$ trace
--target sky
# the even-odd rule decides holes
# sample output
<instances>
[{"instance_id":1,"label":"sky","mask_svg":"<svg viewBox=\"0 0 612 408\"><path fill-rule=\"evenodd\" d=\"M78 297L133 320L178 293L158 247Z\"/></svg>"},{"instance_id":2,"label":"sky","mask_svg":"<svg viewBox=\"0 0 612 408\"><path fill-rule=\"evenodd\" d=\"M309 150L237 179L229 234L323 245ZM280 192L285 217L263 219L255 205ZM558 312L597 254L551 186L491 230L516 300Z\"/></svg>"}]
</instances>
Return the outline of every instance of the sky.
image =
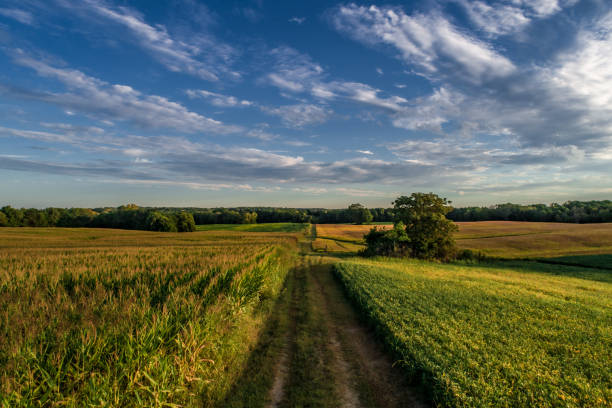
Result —
<instances>
[{"instance_id":1,"label":"sky","mask_svg":"<svg viewBox=\"0 0 612 408\"><path fill-rule=\"evenodd\" d=\"M33 207L112 206L130 203L151 206L234 206L345 207L351 203L387 207L397 196L432 191L460 206L502 203L543 203L612 198L612 1L603 0L446 0L362 2L242 0L123 1L119 0L0 0L0 205Z\"/></svg>"}]
</instances>

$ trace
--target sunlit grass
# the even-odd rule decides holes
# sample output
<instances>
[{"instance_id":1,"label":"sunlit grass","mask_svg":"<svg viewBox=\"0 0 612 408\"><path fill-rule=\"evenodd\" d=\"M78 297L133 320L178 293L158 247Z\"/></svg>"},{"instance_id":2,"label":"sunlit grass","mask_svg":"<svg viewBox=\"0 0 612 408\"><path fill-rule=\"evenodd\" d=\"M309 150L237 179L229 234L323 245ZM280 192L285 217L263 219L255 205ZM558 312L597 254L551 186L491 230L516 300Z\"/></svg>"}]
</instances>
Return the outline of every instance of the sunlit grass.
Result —
<instances>
[{"instance_id":1,"label":"sunlit grass","mask_svg":"<svg viewBox=\"0 0 612 408\"><path fill-rule=\"evenodd\" d=\"M219 224L197 225L196 227L197 231L231 231L254 232L301 232L305 230L309 227L309 224L297 223L263 223L259 224Z\"/></svg>"},{"instance_id":2,"label":"sunlit grass","mask_svg":"<svg viewBox=\"0 0 612 408\"><path fill-rule=\"evenodd\" d=\"M606 271L525 262L503 263L477 266L436 264L414 261L358 259L339 263L335 272L361 311L371 321L386 344L400 360L400 364L412 378L424 384L436 402L443 406L514 407L603 407L612 404L612 301L612 276Z\"/></svg>"},{"instance_id":3,"label":"sunlit grass","mask_svg":"<svg viewBox=\"0 0 612 408\"><path fill-rule=\"evenodd\" d=\"M16 229L0 229L0 406L157 406L210 406L222 400L246 363L250 347L255 343L272 304L281 289L287 269L287 250L296 246L296 236L289 234L248 234L232 232L205 232L189 234L153 233L134 231L79 229Z\"/></svg>"}]
</instances>

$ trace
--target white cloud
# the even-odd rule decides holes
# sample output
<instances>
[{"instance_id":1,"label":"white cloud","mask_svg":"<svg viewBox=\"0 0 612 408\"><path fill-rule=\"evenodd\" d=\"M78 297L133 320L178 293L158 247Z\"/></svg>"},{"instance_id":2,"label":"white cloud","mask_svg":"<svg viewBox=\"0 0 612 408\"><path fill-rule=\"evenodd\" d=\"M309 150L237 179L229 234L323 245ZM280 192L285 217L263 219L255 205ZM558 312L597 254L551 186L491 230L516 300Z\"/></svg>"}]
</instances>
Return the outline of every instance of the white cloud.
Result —
<instances>
[{"instance_id":1,"label":"white cloud","mask_svg":"<svg viewBox=\"0 0 612 408\"><path fill-rule=\"evenodd\" d=\"M205 90L187 90L186 93L191 98L196 98L201 97L209 100L212 105L219 107L244 107L253 105L253 102L246 100L241 100L235 97L221 94Z\"/></svg>"},{"instance_id":2,"label":"white cloud","mask_svg":"<svg viewBox=\"0 0 612 408\"><path fill-rule=\"evenodd\" d=\"M294 105L288 105L275 108L263 108L264 112L280 117L284 124L291 127L300 128L307 125L318 124L326 122L332 112L320 106L309 104L296 104Z\"/></svg>"},{"instance_id":3,"label":"white cloud","mask_svg":"<svg viewBox=\"0 0 612 408\"><path fill-rule=\"evenodd\" d=\"M442 125L450 120L450 118L459 114L459 110L458 106L463 99L462 95L452 92L445 88L441 87L428 96L423 98L418 98L410 102L410 107L404 108L396 114L392 124L397 127L412 130L428 130L438 132L442 132Z\"/></svg>"},{"instance_id":4,"label":"white cloud","mask_svg":"<svg viewBox=\"0 0 612 408\"><path fill-rule=\"evenodd\" d=\"M374 153L372 151L368 150L357 150L357 152L362 154L369 155L374 155Z\"/></svg>"},{"instance_id":5,"label":"white cloud","mask_svg":"<svg viewBox=\"0 0 612 408\"><path fill-rule=\"evenodd\" d=\"M328 192L328 188L310 187L296 187L298 188L293 188L292 191L302 193L319 195L320 194L324 194Z\"/></svg>"},{"instance_id":6,"label":"white cloud","mask_svg":"<svg viewBox=\"0 0 612 408\"><path fill-rule=\"evenodd\" d=\"M297 140L288 140L283 142L284 144L295 147L304 147L313 145L311 143Z\"/></svg>"},{"instance_id":7,"label":"white cloud","mask_svg":"<svg viewBox=\"0 0 612 408\"><path fill-rule=\"evenodd\" d=\"M305 22L306 18L304 17L293 17L288 20L289 22L298 23L296 24L300 25Z\"/></svg>"},{"instance_id":8,"label":"white cloud","mask_svg":"<svg viewBox=\"0 0 612 408\"><path fill-rule=\"evenodd\" d=\"M612 13L608 13L595 23L593 27L580 31L574 48L558 56L558 63L551 69L543 71L544 76L554 88L559 88L559 95L568 94L583 98L591 109L612 113Z\"/></svg>"},{"instance_id":9,"label":"white cloud","mask_svg":"<svg viewBox=\"0 0 612 408\"><path fill-rule=\"evenodd\" d=\"M380 75L383 75L384 73L382 69L380 68L376 68L376 72Z\"/></svg>"},{"instance_id":10,"label":"white cloud","mask_svg":"<svg viewBox=\"0 0 612 408\"><path fill-rule=\"evenodd\" d=\"M397 8L372 6L367 7L351 4L339 8L333 17L333 21L337 29L348 34L357 40L370 45L386 44L395 48L406 63L417 66L429 73L439 73L443 68L474 82L507 76L516 70L514 64L487 44L464 33L439 14L424 15L420 14L409 16Z\"/></svg>"},{"instance_id":11,"label":"white cloud","mask_svg":"<svg viewBox=\"0 0 612 408\"><path fill-rule=\"evenodd\" d=\"M34 19L31 13L23 10L18 9L0 8L0 15L13 19L23 24L30 25L34 25Z\"/></svg>"},{"instance_id":12,"label":"white cloud","mask_svg":"<svg viewBox=\"0 0 612 408\"><path fill-rule=\"evenodd\" d=\"M67 5L71 9L78 10L80 6L87 12L93 12L96 16L95 21L100 17L112 22L126 29L136 40L139 45L150 53L170 70L177 72L184 72L211 81L218 81L221 74L236 78L240 76L237 72L232 71L229 67L237 53L235 49L209 34L203 32L193 33L188 38L180 39L174 38L168 31L166 27L160 24L152 25L148 24L138 12L127 7L109 7L104 1L86 0L77 7Z\"/></svg>"},{"instance_id":13,"label":"white cloud","mask_svg":"<svg viewBox=\"0 0 612 408\"><path fill-rule=\"evenodd\" d=\"M313 62L308 56L304 55L289 47L279 47L271 51L270 55L274 60L274 71L268 74L266 77L267 82L283 90L294 92L299 92L303 91L310 86L312 82L321 76L323 72L323 68L319 65Z\"/></svg>"},{"instance_id":14,"label":"white cloud","mask_svg":"<svg viewBox=\"0 0 612 408\"><path fill-rule=\"evenodd\" d=\"M375 106L393 111L400 111L405 107L402 105L409 101L404 98L397 96L382 97L379 95L382 91L362 83L333 81L326 83L319 83L312 87L312 92L313 96L325 99L344 98L365 104Z\"/></svg>"},{"instance_id":15,"label":"white cloud","mask_svg":"<svg viewBox=\"0 0 612 408\"><path fill-rule=\"evenodd\" d=\"M55 78L65 85L71 92L63 93L45 93L30 97L62 106L67 109L84 112L103 119L120 119L132 122L142 127L165 128L170 128L185 132L199 132L228 133L240 131L240 127L227 125L219 121L205 117L189 110L179 103L171 101L161 96L143 94L127 85L110 84L99 79L91 77L77 70L53 67L43 62L30 57L18 49L14 54L14 59L18 64L32 68L41 76Z\"/></svg>"},{"instance_id":16,"label":"white cloud","mask_svg":"<svg viewBox=\"0 0 612 408\"><path fill-rule=\"evenodd\" d=\"M476 26L491 35L504 35L520 31L532 20L525 15L525 11L521 8L508 5L497 4L491 5L481 1L460 0L461 5L465 8L470 18Z\"/></svg>"},{"instance_id":17,"label":"white cloud","mask_svg":"<svg viewBox=\"0 0 612 408\"><path fill-rule=\"evenodd\" d=\"M263 141L268 141L276 139L280 137L279 135L264 131L263 129L250 129L246 134L246 136L259 139Z\"/></svg>"},{"instance_id":18,"label":"white cloud","mask_svg":"<svg viewBox=\"0 0 612 408\"><path fill-rule=\"evenodd\" d=\"M578 0L512 0L510 5L507 1L503 1L455 0L463 6L474 24L491 36L505 35L515 33L520 31L534 19L547 18L560 11L565 7L575 4Z\"/></svg>"}]
</instances>

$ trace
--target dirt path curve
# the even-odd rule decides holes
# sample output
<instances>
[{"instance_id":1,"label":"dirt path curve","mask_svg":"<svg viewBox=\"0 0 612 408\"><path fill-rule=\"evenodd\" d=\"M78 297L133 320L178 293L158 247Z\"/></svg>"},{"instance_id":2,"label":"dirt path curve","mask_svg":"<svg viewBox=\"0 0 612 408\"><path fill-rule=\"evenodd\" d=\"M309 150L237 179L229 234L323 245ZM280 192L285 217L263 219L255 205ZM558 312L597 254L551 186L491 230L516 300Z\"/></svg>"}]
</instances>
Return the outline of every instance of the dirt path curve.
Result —
<instances>
[{"instance_id":1,"label":"dirt path curve","mask_svg":"<svg viewBox=\"0 0 612 408\"><path fill-rule=\"evenodd\" d=\"M275 376L267 407L289 407L298 406L355 408L364 407L428 407L416 391L405 383L402 373L393 366L393 362L385 353L370 331L363 325L332 273L334 258L304 255L302 266L294 277L298 290L293 292L291 314L299 314L297 325L293 323L286 339L287 343L278 360Z\"/></svg>"}]
</instances>

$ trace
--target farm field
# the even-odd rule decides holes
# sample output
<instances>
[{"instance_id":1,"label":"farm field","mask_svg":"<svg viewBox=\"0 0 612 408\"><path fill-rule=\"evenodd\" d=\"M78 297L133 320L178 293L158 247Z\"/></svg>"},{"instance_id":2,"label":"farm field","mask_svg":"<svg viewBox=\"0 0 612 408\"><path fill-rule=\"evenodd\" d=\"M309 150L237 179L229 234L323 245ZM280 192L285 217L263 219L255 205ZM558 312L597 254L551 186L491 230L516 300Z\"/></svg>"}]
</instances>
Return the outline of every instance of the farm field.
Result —
<instances>
[{"instance_id":1,"label":"farm field","mask_svg":"<svg viewBox=\"0 0 612 408\"><path fill-rule=\"evenodd\" d=\"M600 255L593 255L571 256L559 257L547 258L544 260L551 262L555 262L561 264L584 266L591 267L607 269L612 269L612 254L604 254Z\"/></svg>"},{"instance_id":2,"label":"farm field","mask_svg":"<svg viewBox=\"0 0 612 408\"><path fill-rule=\"evenodd\" d=\"M0 232L0 407L27 406L212 406L223 400L242 371L279 294L296 248L296 235L234 232L198 232L186 234L94 229L2 228Z\"/></svg>"},{"instance_id":3,"label":"farm field","mask_svg":"<svg viewBox=\"0 0 612 408\"><path fill-rule=\"evenodd\" d=\"M262 223L260 224L217 224L197 225L196 227L197 231L231 231L254 232L301 232L308 228L310 224L294 223Z\"/></svg>"},{"instance_id":4,"label":"farm field","mask_svg":"<svg viewBox=\"0 0 612 408\"><path fill-rule=\"evenodd\" d=\"M480 222L458 223L459 229L457 236L457 243L460 248L477 250L494 257L513 258L557 257L571 255L587 255L612 254L612 223L590 224L535 223L491 221L489 222Z\"/></svg>"},{"instance_id":5,"label":"farm field","mask_svg":"<svg viewBox=\"0 0 612 408\"><path fill-rule=\"evenodd\" d=\"M354 259L336 263L335 273L359 310L373 325L382 339L406 372L425 387L436 404L443 406L468 406L491 407L524 406L602 407L612 405L612 300L612 275L607 271L520 261L475 265L436 264L416 261L383 259L372 260Z\"/></svg>"},{"instance_id":6,"label":"farm field","mask_svg":"<svg viewBox=\"0 0 612 408\"><path fill-rule=\"evenodd\" d=\"M596 224L574 224L523 222L499 221L485 221L483 222L458 222L459 230L456 234L457 244L460 249L469 249L484 252L487 256L506 258L543 258L573 255L589 255L612 254L612 223ZM358 244L363 243L363 234L367 233L373 226L368 225L331 224L317 224L317 237ZM391 228L390 225L377 226L377 228Z\"/></svg>"}]
</instances>

